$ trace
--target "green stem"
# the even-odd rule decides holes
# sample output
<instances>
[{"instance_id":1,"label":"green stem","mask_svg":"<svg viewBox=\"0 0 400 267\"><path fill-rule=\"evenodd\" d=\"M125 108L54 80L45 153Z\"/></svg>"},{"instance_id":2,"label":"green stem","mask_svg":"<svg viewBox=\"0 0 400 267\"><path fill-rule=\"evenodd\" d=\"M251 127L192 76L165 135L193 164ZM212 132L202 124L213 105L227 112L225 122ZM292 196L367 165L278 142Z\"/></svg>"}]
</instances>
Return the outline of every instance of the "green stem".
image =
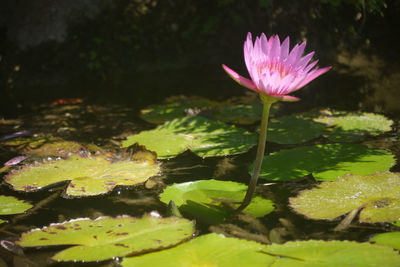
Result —
<instances>
[{"instance_id":1,"label":"green stem","mask_svg":"<svg viewBox=\"0 0 400 267\"><path fill-rule=\"evenodd\" d=\"M253 194L255 191L264 155L266 142L269 114L271 106L276 100L270 98L260 94L263 104L263 109L261 125L258 146L255 163L254 164L253 173L249 183L247 192L243 201L237 210L237 211L241 211L249 205L252 199Z\"/></svg>"}]
</instances>

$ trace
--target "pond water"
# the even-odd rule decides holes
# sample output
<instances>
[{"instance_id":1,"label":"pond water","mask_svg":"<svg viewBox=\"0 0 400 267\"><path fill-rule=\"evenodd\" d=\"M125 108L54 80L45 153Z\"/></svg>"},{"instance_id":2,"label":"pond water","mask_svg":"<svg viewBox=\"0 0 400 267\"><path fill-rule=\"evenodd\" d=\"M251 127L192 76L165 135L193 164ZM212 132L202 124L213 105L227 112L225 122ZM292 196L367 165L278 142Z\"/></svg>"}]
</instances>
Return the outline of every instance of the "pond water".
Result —
<instances>
[{"instance_id":1,"label":"pond water","mask_svg":"<svg viewBox=\"0 0 400 267\"><path fill-rule=\"evenodd\" d=\"M26 213L0 217L10 222L0 225L0 239L17 240L23 232L72 219L85 217L93 219L103 216L129 215L135 217L140 217L155 210L163 216L167 216L168 206L159 200L159 196L167 186L177 183L214 179L224 181L232 181L247 184L250 177L249 167L254 160L256 150L255 146L247 152L233 155L202 158L189 150L174 157L159 160L161 170L159 174L140 184L133 186L119 186L110 192L99 196L77 197L64 197L66 184L62 182L34 192L14 191L11 186L5 183L0 186L0 195L14 196L31 204L35 207ZM33 106L33 111L11 119L5 118L0 122L0 137L24 130L29 131L28 137L56 137L85 144L94 144L111 155L114 161L124 161L129 153L120 147L120 142L130 135L155 128L157 125L144 121L140 116L140 110L151 104L155 104L147 98L141 105L133 107L125 103L116 105L100 103L85 99L82 103L70 103L61 101ZM258 218L245 214L231 217L222 222L211 224L206 220L196 219L196 229L198 235L214 232L269 244L273 242L281 243L293 240L351 240L365 243L374 235L379 233L398 230L392 223L359 223L356 218L346 229L339 231L333 230L346 216L342 216L333 220L313 220L295 212L289 205L289 198L297 196L301 190L312 188L318 183L310 173L301 178L286 182L261 180L256 191L259 195L274 202L275 210L268 214ZM370 81L360 80L358 76L351 76L351 72L344 73L336 69L298 94L303 99L297 103L280 104L274 117L278 120L281 115L297 114L317 108L326 108L350 111L378 111L387 115L388 119L393 120L392 129L376 136L369 136L351 143L370 145L371 147L388 150L396 159L400 159L399 126L399 113L394 110L385 110L387 106L371 103L371 99L365 97L364 91ZM24 255L2 248L0 255L6 263L14 262L15 266L107 266L117 265L114 260L97 263L54 263L49 258L63 247L54 248L25 249ZM213 88L221 88L221 93L206 87L204 95L214 100L225 101L230 96L229 91L232 86L235 93L246 90L228 83L222 75L208 82L213 83ZM0 149L0 163L4 163L15 156L26 154L28 158L13 169L19 169L22 165L42 162L45 157L24 152L6 144L3 139ZM273 142L267 142L267 154L306 145L333 143L322 135L299 144L280 144ZM245 125L237 125L251 132L256 132L259 121ZM389 170L395 172L400 170L398 163ZM186 218L196 218L195 214L183 213ZM186 73L177 71L174 77L182 77ZM162 101L161 97L157 95L157 102ZM4 178L9 170L2 173ZM201 92L200 87L193 92ZM207 116L207 111L199 113Z\"/></svg>"}]
</instances>

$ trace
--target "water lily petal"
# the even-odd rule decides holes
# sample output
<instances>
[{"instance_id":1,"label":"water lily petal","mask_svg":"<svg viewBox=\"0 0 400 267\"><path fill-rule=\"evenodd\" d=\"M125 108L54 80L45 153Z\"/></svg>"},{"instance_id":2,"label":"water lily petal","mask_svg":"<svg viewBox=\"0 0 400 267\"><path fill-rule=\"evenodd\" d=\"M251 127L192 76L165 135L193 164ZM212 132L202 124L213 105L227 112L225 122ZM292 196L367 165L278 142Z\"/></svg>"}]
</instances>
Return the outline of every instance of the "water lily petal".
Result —
<instances>
[{"instance_id":1,"label":"water lily petal","mask_svg":"<svg viewBox=\"0 0 400 267\"><path fill-rule=\"evenodd\" d=\"M254 90L258 92L257 88L255 87L254 82L240 75L225 65L222 65L224 69L228 74L229 75L236 81L240 84L252 90Z\"/></svg>"}]
</instances>

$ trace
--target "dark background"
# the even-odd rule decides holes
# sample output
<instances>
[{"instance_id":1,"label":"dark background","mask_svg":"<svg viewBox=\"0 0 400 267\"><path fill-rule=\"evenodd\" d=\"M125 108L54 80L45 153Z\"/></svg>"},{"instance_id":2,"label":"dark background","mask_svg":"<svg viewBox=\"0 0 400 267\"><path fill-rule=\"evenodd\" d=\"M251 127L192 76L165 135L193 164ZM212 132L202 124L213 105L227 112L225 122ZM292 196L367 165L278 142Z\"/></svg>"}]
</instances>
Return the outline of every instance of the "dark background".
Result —
<instances>
[{"instance_id":1,"label":"dark background","mask_svg":"<svg viewBox=\"0 0 400 267\"><path fill-rule=\"evenodd\" d=\"M235 84L221 69L222 62L247 77L243 56L243 45L247 32L252 32L254 36L264 32L268 35L277 34L282 38L290 35L292 48L295 42L307 41L306 51L315 51L321 67L332 65L333 69L296 94L305 100L300 105L317 106L332 106L345 109L363 109L389 113L397 115L400 111L400 101L396 99L400 92L399 57L398 47L400 4L397 0L300 0L294 1L260 0L247 1L231 0L85 0L2 0L0 4L0 100L0 115L9 117L29 111L31 106L64 98L83 98L86 102L101 103L122 103L138 109L151 103L158 103L168 96L177 94L198 95L219 99L242 94L246 90Z\"/></svg>"}]
</instances>

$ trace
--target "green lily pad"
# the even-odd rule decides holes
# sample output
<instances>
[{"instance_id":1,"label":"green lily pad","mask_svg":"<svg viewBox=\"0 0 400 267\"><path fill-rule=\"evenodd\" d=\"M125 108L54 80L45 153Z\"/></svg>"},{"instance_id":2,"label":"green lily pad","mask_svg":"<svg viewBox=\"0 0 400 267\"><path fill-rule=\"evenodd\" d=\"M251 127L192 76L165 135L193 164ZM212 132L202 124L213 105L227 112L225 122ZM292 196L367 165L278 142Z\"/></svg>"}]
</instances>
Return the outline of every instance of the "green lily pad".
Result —
<instances>
[{"instance_id":1,"label":"green lily pad","mask_svg":"<svg viewBox=\"0 0 400 267\"><path fill-rule=\"evenodd\" d=\"M66 157L81 150L82 145L76 142L68 141L58 138L53 138L40 137L36 138L17 139L8 141L5 144L9 146L13 146L22 153L27 154L31 154L43 156L57 156Z\"/></svg>"},{"instance_id":2,"label":"green lily pad","mask_svg":"<svg viewBox=\"0 0 400 267\"><path fill-rule=\"evenodd\" d=\"M128 257L123 259L122 266L126 267L133 266L150 266L154 265L166 267L185 266L227 266L231 267L254 266L269 266L274 261L275 257L260 252L267 246L251 241L248 241L235 238L227 238L222 235L212 234L207 234L191 240L183 244L163 251L150 253L134 257Z\"/></svg>"},{"instance_id":3,"label":"green lily pad","mask_svg":"<svg viewBox=\"0 0 400 267\"><path fill-rule=\"evenodd\" d=\"M393 224L397 226L400 227L400 218L398 221Z\"/></svg>"},{"instance_id":4,"label":"green lily pad","mask_svg":"<svg viewBox=\"0 0 400 267\"><path fill-rule=\"evenodd\" d=\"M284 244L274 244L267 246L264 252L270 255L277 256L273 266L297 267L304 266L371 266L400 266L400 255L391 248L367 243L361 243L346 241L321 241L312 240L308 241L300 241L288 242Z\"/></svg>"},{"instance_id":5,"label":"green lily pad","mask_svg":"<svg viewBox=\"0 0 400 267\"><path fill-rule=\"evenodd\" d=\"M322 110L319 117L315 119L315 121L327 124L327 125L333 127L324 133L325 137L333 141L340 142L351 142L359 140L368 135L375 136L390 131L393 121L388 119L382 115L371 113L352 113L341 111L336 111Z\"/></svg>"},{"instance_id":6,"label":"green lily pad","mask_svg":"<svg viewBox=\"0 0 400 267\"><path fill-rule=\"evenodd\" d=\"M158 157L162 159L171 158L189 149L201 157L223 156L244 153L257 143L257 136L242 129L227 125L223 123L217 122L198 116L192 116L173 120L165 123L152 130L142 132L136 135L128 136L126 140L122 142L122 147L128 147L136 143L143 145L148 149L157 153Z\"/></svg>"},{"instance_id":7,"label":"green lily pad","mask_svg":"<svg viewBox=\"0 0 400 267\"><path fill-rule=\"evenodd\" d=\"M400 250L400 232L389 232L385 233L379 234L370 239L370 242L373 242L377 244L389 246L398 250Z\"/></svg>"},{"instance_id":8,"label":"green lily pad","mask_svg":"<svg viewBox=\"0 0 400 267\"><path fill-rule=\"evenodd\" d=\"M112 190L117 186L122 185L129 186L144 182L149 178L159 173L159 166L153 161L136 162L132 161L121 161L112 163L104 158L100 157L83 158L77 155L74 155L65 160L50 161L36 165L28 165L19 170L14 170L6 176L5 181L11 185L13 189L28 192L34 191L53 184L64 181L70 181L66 191L67 196L92 196L106 193Z\"/></svg>"},{"instance_id":9,"label":"green lily pad","mask_svg":"<svg viewBox=\"0 0 400 267\"><path fill-rule=\"evenodd\" d=\"M116 217L118 218L103 217L93 220L83 218L55 224L28 232L22 234L21 238L16 242L19 246L26 247L61 245L75 245L54 255L53 259L57 261L100 261L123 256L157 250L175 245L192 237L195 231L194 222L178 217L158 218L150 216L145 216L142 218L133 218L128 216Z\"/></svg>"},{"instance_id":10,"label":"green lily pad","mask_svg":"<svg viewBox=\"0 0 400 267\"><path fill-rule=\"evenodd\" d=\"M167 204L172 200L181 211L196 217L199 217L210 222L219 222L223 221L232 214L233 209L238 207L243 200L247 189L247 186L243 184L229 181L207 180L202 180L198 181L176 184L167 187L160 195L160 200ZM249 206L247 206L243 211L256 217L262 217L268 214L274 210L274 203L270 200L255 196ZM223 206L225 205L231 206L231 210Z\"/></svg>"},{"instance_id":11,"label":"green lily pad","mask_svg":"<svg viewBox=\"0 0 400 267\"><path fill-rule=\"evenodd\" d=\"M297 212L313 219L319 219L332 220L354 210L361 209L359 216L360 222L372 223L379 222L393 222L400 218L400 173L384 172L366 176L354 175L349 175L332 182L323 182L316 187L310 190L304 190L296 197L289 199L290 206Z\"/></svg>"},{"instance_id":12,"label":"green lily pad","mask_svg":"<svg viewBox=\"0 0 400 267\"><path fill-rule=\"evenodd\" d=\"M369 148L358 144L325 144L327 145L304 146L278 151L264 157L260 174L260 178L275 181L286 181L298 179L310 174L318 181L329 181L336 180L337 178L346 174L353 174L366 175L374 173L378 171L388 171L395 163L394 156L389 152L385 150Z\"/></svg>"},{"instance_id":13,"label":"green lily pad","mask_svg":"<svg viewBox=\"0 0 400 267\"><path fill-rule=\"evenodd\" d=\"M183 96L173 96L165 99L165 104L157 105L152 105L145 109L141 110L141 118L148 122L156 124L160 124L177 118L181 118L186 116L189 109L194 111L199 112L206 109L211 107L217 105L217 103L208 99L196 96L189 97Z\"/></svg>"},{"instance_id":14,"label":"green lily pad","mask_svg":"<svg viewBox=\"0 0 400 267\"><path fill-rule=\"evenodd\" d=\"M302 116L296 115L290 116L285 116L270 120L268 127L267 140L270 141L281 144L293 144L302 143L313 139L319 137L322 133L326 126L324 124L316 122L308 118Z\"/></svg>"},{"instance_id":15,"label":"green lily pad","mask_svg":"<svg viewBox=\"0 0 400 267\"><path fill-rule=\"evenodd\" d=\"M22 213L31 208L32 208L32 205L16 198L11 196L6 196L0 195L0 215L9 215L18 214ZM8 221L0 219L0 224L6 222Z\"/></svg>"},{"instance_id":16,"label":"green lily pad","mask_svg":"<svg viewBox=\"0 0 400 267\"><path fill-rule=\"evenodd\" d=\"M253 124L261 119L262 113L263 108L261 103L247 104L239 104L223 103L218 107L213 110L214 117L219 120L228 123L242 124L245 125Z\"/></svg>"}]
</instances>

